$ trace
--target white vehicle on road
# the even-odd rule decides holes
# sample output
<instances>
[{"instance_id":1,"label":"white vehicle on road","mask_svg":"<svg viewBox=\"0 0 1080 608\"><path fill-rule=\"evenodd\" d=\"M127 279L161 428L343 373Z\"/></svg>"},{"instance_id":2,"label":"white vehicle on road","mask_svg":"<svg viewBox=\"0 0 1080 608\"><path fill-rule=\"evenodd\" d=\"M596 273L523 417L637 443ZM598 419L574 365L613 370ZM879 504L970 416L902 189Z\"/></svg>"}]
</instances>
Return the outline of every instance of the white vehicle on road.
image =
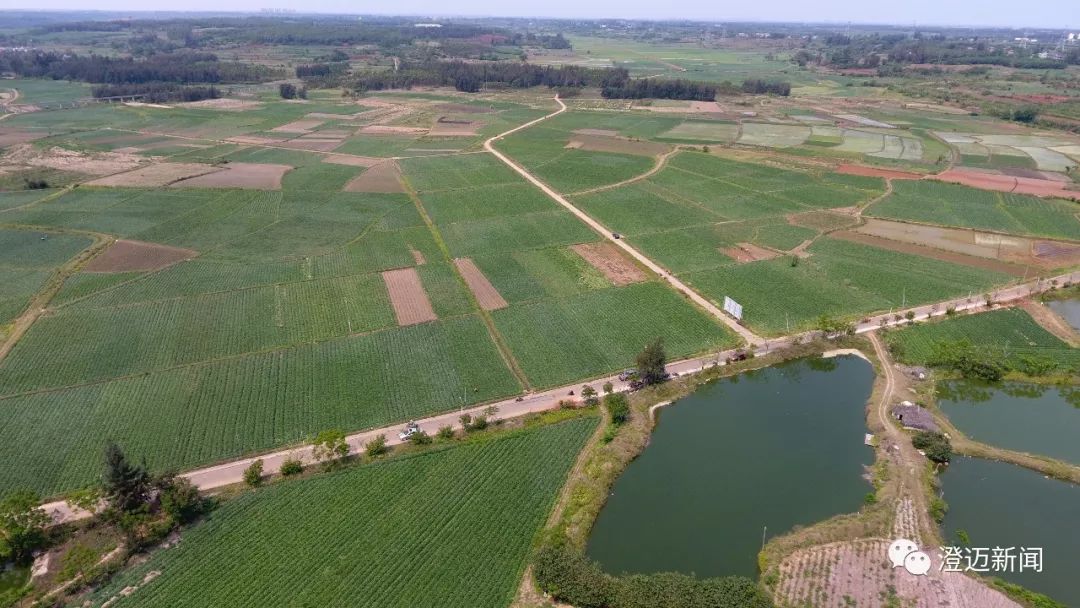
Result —
<instances>
[{"instance_id":1,"label":"white vehicle on road","mask_svg":"<svg viewBox=\"0 0 1080 608\"><path fill-rule=\"evenodd\" d=\"M418 424L414 421L410 421L402 432L399 433L399 439L404 442L409 440L413 435L420 432L420 428Z\"/></svg>"}]
</instances>

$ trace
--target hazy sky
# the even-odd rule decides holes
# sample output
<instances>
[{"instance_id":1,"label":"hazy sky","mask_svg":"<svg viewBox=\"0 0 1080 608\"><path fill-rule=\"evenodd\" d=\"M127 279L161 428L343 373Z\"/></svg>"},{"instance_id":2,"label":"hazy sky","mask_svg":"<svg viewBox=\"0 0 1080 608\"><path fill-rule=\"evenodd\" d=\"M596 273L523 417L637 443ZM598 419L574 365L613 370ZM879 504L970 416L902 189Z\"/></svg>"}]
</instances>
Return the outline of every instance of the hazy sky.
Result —
<instances>
[{"instance_id":1,"label":"hazy sky","mask_svg":"<svg viewBox=\"0 0 1080 608\"><path fill-rule=\"evenodd\" d=\"M513 2L502 0L459 0L450 2L430 0L399 0L378 2L346 0L186 0L182 2L159 0L0 0L0 8L130 10L170 10L255 11L265 8L285 8L305 12L365 14L577 17L606 17L652 19L673 18L722 21L743 20L834 22L1011 26L1018 27L1080 27L1080 4L1075 0L1039 0L1028 2L1009 0L768 0L732 2L677 0L556 0Z\"/></svg>"}]
</instances>

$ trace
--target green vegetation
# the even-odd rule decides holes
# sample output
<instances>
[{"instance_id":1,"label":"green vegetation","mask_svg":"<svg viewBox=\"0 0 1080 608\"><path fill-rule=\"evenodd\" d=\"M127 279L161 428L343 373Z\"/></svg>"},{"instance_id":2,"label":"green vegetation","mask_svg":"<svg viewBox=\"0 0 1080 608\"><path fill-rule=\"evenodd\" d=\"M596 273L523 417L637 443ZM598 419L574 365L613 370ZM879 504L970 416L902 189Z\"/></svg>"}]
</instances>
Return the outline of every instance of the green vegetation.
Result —
<instances>
[{"instance_id":1,"label":"green vegetation","mask_svg":"<svg viewBox=\"0 0 1080 608\"><path fill-rule=\"evenodd\" d=\"M924 452L928 459L939 464L946 464L951 460L953 452L951 444L948 438L941 433L928 431L919 431L912 437L912 443L915 448Z\"/></svg>"},{"instance_id":2,"label":"green vegetation","mask_svg":"<svg viewBox=\"0 0 1080 608\"><path fill-rule=\"evenodd\" d=\"M6 324L23 312L30 300L49 279L58 267L94 242L88 237L64 234L52 234L25 230L0 230L0 325Z\"/></svg>"},{"instance_id":3,"label":"green vegetation","mask_svg":"<svg viewBox=\"0 0 1080 608\"><path fill-rule=\"evenodd\" d=\"M241 605L256 596L273 605L372 605L462 607L507 605L516 593L534 535L543 522L576 455L596 425L594 418L580 418L561 423L489 436L476 440L299 480L273 484L222 503L207 520L186 532L180 545L153 553L149 561L122 573L91 598L96 607L115 596L117 608L128 605L149 608L190 603L202 605ZM128 585L139 587L130 597L118 593ZM305 584L297 585L293 573L304 571ZM161 571L159 578L143 582L149 571Z\"/></svg>"},{"instance_id":4,"label":"green vegetation","mask_svg":"<svg viewBox=\"0 0 1080 608\"><path fill-rule=\"evenodd\" d=\"M1080 220L1076 218L1080 205L1073 202L982 190L962 186L923 180L894 182L894 193L869 209L866 214L879 217L961 227L992 230L1016 234L1080 240Z\"/></svg>"},{"instance_id":5,"label":"green vegetation","mask_svg":"<svg viewBox=\"0 0 1080 608\"><path fill-rule=\"evenodd\" d=\"M982 314L950 318L937 322L906 327L886 334L886 339L893 353L902 363L940 365L977 377L994 380L1011 369L1029 375L1044 375L1053 371L1066 372L1080 365L1080 353L1040 326L1023 309L1011 308L986 312Z\"/></svg>"}]
</instances>

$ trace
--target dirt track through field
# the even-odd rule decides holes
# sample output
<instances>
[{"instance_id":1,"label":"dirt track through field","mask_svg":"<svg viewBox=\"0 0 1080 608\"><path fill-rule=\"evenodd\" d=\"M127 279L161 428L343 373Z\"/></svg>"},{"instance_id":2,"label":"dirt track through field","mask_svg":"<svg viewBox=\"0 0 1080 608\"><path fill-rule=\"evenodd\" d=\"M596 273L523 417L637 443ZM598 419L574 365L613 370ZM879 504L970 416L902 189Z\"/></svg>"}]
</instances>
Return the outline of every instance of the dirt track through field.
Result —
<instances>
[{"instance_id":1,"label":"dirt track through field","mask_svg":"<svg viewBox=\"0 0 1080 608\"><path fill-rule=\"evenodd\" d=\"M617 248L608 243L575 244L571 249L602 273L616 286L620 286L642 281L647 278L644 272L624 257Z\"/></svg>"},{"instance_id":2,"label":"dirt track through field","mask_svg":"<svg viewBox=\"0 0 1080 608\"><path fill-rule=\"evenodd\" d=\"M382 277L386 286L399 326L413 325L437 319L418 273L415 268L406 268L383 272Z\"/></svg>"},{"instance_id":3,"label":"dirt track through field","mask_svg":"<svg viewBox=\"0 0 1080 608\"><path fill-rule=\"evenodd\" d=\"M505 308L508 304L473 261L471 258L456 258L454 262L463 278L483 309L489 311Z\"/></svg>"}]
</instances>

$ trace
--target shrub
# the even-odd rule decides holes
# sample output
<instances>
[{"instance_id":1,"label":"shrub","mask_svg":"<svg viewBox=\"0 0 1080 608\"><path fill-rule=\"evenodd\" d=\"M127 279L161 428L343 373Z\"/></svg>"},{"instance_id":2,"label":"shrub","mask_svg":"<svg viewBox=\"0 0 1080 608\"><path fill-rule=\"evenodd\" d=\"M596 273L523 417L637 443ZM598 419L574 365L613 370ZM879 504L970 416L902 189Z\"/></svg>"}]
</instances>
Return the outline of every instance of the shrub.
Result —
<instances>
[{"instance_id":1,"label":"shrub","mask_svg":"<svg viewBox=\"0 0 1080 608\"><path fill-rule=\"evenodd\" d=\"M929 510L931 515L935 522L942 523L948 511L948 505L942 498L934 496L930 501Z\"/></svg>"},{"instance_id":2,"label":"shrub","mask_svg":"<svg viewBox=\"0 0 1080 608\"><path fill-rule=\"evenodd\" d=\"M285 460L280 467L280 474L287 477L299 474L303 471L303 463L298 459L289 458Z\"/></svg>"},{"instance_id":3,"label":"shrub","mask_svg":"<svg viewBox=\"0 0 1080 608\"><path fill-rule=\"evenodd\" d=\"M154 485L158 488L161 508L175 523L184 524L194 520L206 510L207 504L199 493L197 488L186 478L166 474L157 479Z\"/></svg>"},{"instance_id":4,"label":"shrub","mask_svg":"<svg viewBox=\"0 0 1080 608\"><path fill-rule=\"evenodd\" d=\"M409 440L411 444L416 445L427 445L432 443L433 441L432 437L428 435L425 431L420 430L410 436Z\"/></svg>"},{"instance_id":5,"label":"shrub","mask_svg":"<svg viewBox=\"0 0 1080 608\"><path fill-rule=\"evenodd\" d=\"M602 388L604 393L606 394L610 394L614 391L614 387L612 383L609 381L610 382L605 382L605 383Z\"/></svg>"},{"instance_id":6,"label":"shrub","mask_svg":"<svg viewBox=\"0 0 1080 608\"><path fill-rule=\"evenodd\" d=\"M437 437L442 440L449 440L453 439L455 435L453 427L451 425L447 425L439 428L437 433Z\"/></svg>"},{"instance_id":7,"label":"shrub","mask_svg":"<svg viewBox=\"0 0 1080 608\"><path fill-rule=\"evenodd\" d=\"M312 453L315 458L319 461L328 464L339 459L343 458L348 455L350 448L342 431L334 429L321 432L315 438Z\"/></svg>"},{"instance_id":8,"label":"shrub","mask_svg":"<svg viewBox=\"0 0 1080 608\"><path fill-rule=\"evenodd\" d=\"M386 444L386 439L385 435L381 434L368 441L365 447L365 451L368 456L372 458L375 458L387 453L389 449Z\"/></svg>"},{"instance_id":9,"label":"shrub","mask_svg":"<svg viewBox=\"0 0 1080 608\"><path fill-rule=\"evenodd\" d=\"M624 423L630 419L631 414L629 401L624 393L613 393L604 397L604 404L610 414L613 424L620 425Z\"/></svg>"},{"instance_id":10,"label":"shrub","mask_svg":"<svg viewBox=\"0 0 1080 608\"><path fill-rule=\"evenodd\" d=\"M952 452L952 448L949 439L939 432L924 431L920 431L912 438L912 443L915 448L923 451L930 460L937 463L947 463L951 460Z\"/></svg>"},{"instance_id":11,"label":"shrub","mask_svg":"<svg viewBox=\"0 0 1080 608\"><path fill-rule=\"evenodd\" d=\"M58 581L66 581L72 579L78 575L88 573L99 559L97 553L90 548L80 544L76 544L61 558L61 568L58 574Z\"/></svg>"},{"instance_id":12,"label":"shrub","mask_svg":"<svg viewBox=\"0 0 1080 608\"><path fill-rule=\"evenodd\" d=\"M263 470L264 464L262 460L258 459L245 469L243 476L244 482L251 487L258 487L263 482Z\"/></svg>"},{"instance_id":13,"label":"shrub","mask_svg":"<svg viewBox=\"0 0 1080 608\"><path fill-rule=\"evenodd\" d=\"M589 385L585 385L580 392L586 406L595 406L599 404L599 399L597 396L597 391Z\"/></svg>"}]
</instances>

